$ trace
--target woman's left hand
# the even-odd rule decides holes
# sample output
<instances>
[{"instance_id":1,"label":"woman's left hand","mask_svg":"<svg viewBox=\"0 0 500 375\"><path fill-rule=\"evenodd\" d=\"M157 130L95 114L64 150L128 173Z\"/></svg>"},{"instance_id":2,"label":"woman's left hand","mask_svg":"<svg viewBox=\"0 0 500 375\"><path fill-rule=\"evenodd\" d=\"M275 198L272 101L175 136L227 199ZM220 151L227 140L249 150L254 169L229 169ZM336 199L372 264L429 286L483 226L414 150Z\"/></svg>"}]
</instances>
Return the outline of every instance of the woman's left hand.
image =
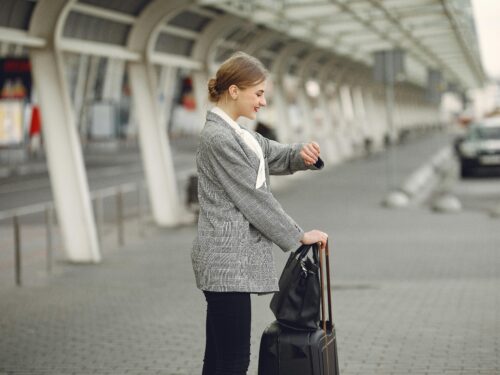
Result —
<instances>
[{"instance_id":1,"label":"woman's left hand","mask_svg":"<svg viewBox=\"0 0 500 375\"><path fill-rule=\"evenodd\" d=\"M315 164L318 160L320 153L320 146L315 142L311 142L304 145L300 152L300 154L303 159L306 166L309 166Z\"/></svg>"}]
</instances>

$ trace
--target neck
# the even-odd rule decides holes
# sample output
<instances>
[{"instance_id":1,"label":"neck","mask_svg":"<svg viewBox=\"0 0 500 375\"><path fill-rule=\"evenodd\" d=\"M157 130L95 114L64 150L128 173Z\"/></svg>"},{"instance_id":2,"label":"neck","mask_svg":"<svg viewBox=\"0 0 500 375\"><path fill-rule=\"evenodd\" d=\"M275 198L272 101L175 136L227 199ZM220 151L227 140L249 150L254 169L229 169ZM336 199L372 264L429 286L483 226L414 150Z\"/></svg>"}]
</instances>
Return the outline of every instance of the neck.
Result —
<instances>
[{"instance_id":1,"label":"neck","mask_svg":"<svg viewBox=\"0 0 500 375\"><path fill-rule=\"evenodd\" d=\"M220 101L216 103L217 107L218 107L224 111L229 117L235 121L240 117L233 105L230 104L232 103L225 103L224 101Z\"/></svg>"}]
</instances>

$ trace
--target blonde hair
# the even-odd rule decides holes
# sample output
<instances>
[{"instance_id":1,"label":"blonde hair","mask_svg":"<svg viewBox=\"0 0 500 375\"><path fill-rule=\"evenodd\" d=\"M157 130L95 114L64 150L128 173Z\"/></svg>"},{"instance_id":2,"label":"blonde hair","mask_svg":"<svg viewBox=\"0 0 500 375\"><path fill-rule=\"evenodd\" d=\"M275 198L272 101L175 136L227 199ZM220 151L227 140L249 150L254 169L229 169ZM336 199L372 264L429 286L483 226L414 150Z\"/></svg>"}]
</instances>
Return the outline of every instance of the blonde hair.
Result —
<instances>
[{"instance_id":1,"label":"blonde hair","mask_svg":"<svg viewBox=\"0 0 500 375\"><path fill-rule=\"evenodd\" d=\"M208 83L208 88L209 100L212 102L217 102L225 93L231 85L235 85L242 90L265 81L269 73L262 63L256 58L240 51L235 53L220 65L215 77L210 79Z\"/></svg>"}]
</instances>

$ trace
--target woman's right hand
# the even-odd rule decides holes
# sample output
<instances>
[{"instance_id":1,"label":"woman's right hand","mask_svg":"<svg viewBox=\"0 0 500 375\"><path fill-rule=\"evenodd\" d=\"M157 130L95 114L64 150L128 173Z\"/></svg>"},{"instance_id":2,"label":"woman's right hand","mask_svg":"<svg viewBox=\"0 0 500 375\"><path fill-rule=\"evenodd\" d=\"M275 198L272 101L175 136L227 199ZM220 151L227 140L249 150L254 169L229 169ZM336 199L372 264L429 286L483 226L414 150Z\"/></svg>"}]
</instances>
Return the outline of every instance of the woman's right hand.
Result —
<instances>
[{"instance_id":1,"label":"woman's right hand","mask_svg":"<svg viewBox=\"0 0 500 375\"><path fill-rule=\"evenodd\" d=\"M312 231L305 232L301 240L300 240L302 244L309 245L307 244L321 243L321 249L323 250L325 249L328 238L328 234L319 230L310 230Z\"/></svg>"}]
</instances>

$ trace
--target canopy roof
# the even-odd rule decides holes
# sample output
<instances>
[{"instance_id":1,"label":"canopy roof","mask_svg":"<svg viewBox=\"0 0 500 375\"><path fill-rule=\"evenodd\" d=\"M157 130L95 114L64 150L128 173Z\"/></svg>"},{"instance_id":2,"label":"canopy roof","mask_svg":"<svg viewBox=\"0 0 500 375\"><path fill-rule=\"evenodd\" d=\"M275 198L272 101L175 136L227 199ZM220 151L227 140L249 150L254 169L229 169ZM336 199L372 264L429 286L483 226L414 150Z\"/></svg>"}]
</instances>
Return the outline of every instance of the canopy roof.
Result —
<instances>
[{"instance_id":1,"label":"canopy roof","mask_svg":"<svg viewBox=\"0 0 500 375\"><path fill-rule=\"evenodd\" d=\"M210 68L234 50L243 49L255 54L271 67L274 61L285 56L289 61L288 72L300 74L299 64L307 59L309 68L307 74L318 74L325 64L368 70L373 63L374 51L397 48L406 51L406 80L420 86L427 85L429 69L440 71L447 82L463 89L481 86L485 79L479 55L477 39L469 0L224 0L200 0L196 1L162 0L69 0L61 17L60 35L53 36L59 49L71 52L98 55L129 60L139 60L146 54L153 63L174 65L192 69ZM30 17L36 5L50 6L50 1L38 0L2 0L0 7L0 51L4 54L12 49L22 54L26 47L42 47L48 41L30 32ZM160 22L153 27L144 51L130 46L130 35L141 15L153 5L166 11ZM217 40L211 51L201 54L200 44L207 33ZM213 26L223 23L221 27Z\"/></svg>"},{"instance_id":2,"label":"canopy roof","mask_svg":"<svg viewBox=\"0 0 500 375\"><path fill-rule=\"evenodd\" d=\"M396 48L402 49L407 52L406 61L408 77L415 82L424 83L427 79L427 68L439 70L447 81L455 83L467 88L482 85L485 77L480 60L476 33L469 0L286 0L276 1L260 0L250 1L240 0L220 1L207 0L202 2L250 19L254 22L285 33L296 38L367 64L373 64L373 51Z\"/></svg>"}]
</instances>

